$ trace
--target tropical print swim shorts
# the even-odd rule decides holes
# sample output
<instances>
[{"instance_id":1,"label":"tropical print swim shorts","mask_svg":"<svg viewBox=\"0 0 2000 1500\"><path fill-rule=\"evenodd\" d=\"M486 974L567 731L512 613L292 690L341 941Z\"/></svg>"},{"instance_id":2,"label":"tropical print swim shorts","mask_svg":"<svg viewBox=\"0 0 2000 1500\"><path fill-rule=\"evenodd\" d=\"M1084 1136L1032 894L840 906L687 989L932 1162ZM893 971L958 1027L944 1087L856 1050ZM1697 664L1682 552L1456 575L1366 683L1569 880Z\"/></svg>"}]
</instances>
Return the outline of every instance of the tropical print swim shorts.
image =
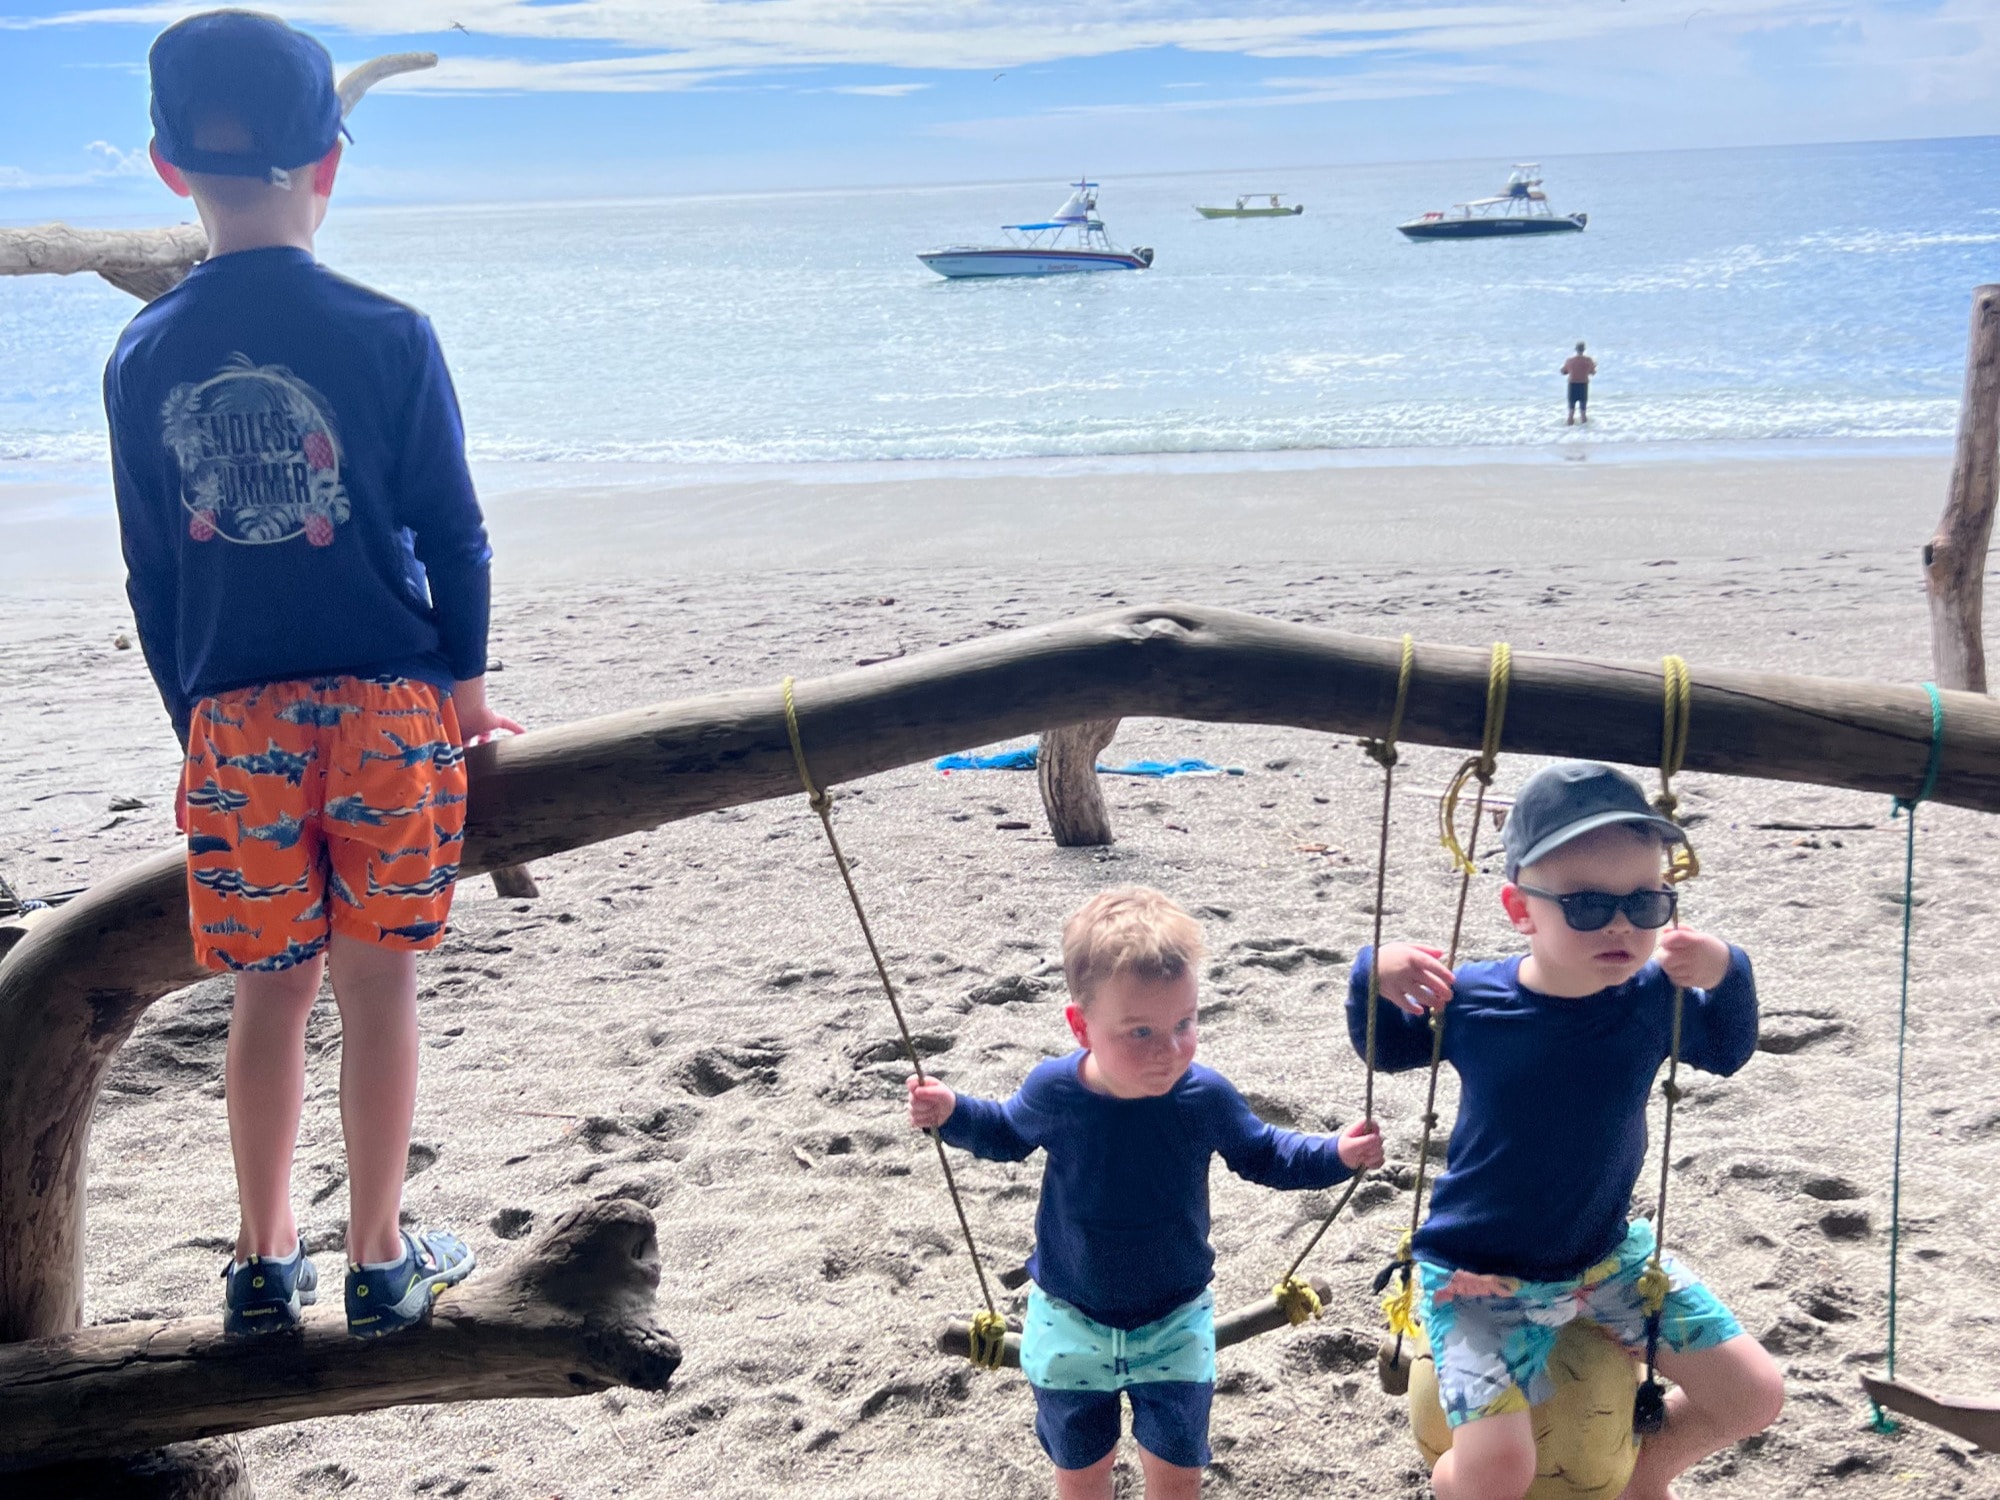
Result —
<instances>
[{"instance_id":1,"label":"tropical print swim shorts","mask_svg":"<svg viewBox=\"0 0 2000 1500\"><path fill-rule=\"evenodd\" d=\"M1578 1318L1597 1324L1636 1355L1645 1351L1647 1313L1638 1291L1638 1279L1654 1251L1654 1230L1648 1221L1636 1220L1614 1253L1573 1279L1541 1282L1507 1278L1508 1295L1437 1298L1454 1273L1448 1268L1419 1260L1419 1312L1433 1350L1440 1397L1450 1425L1536 1406L1554 1394L1547 1366L1561 1327ZM1743 1330L1720 1300L1670 1255L1662 1257L1671 1285L1662 1313L1661 1343L1677 1353L1717 1347Z\"/></svg>"},{"instance_id":2,"label":"tropical print swim shorts","mask_svg":"<svg viewBox=\"0 0 2000 1500\"><path fill-rule=\"evenodd\" d=\"M462 846L467 781L458 725L450 698L429 684L398 677L335 676L265 684L203 699L192 712L183 785L192 932L198 960L212 969L283 970L316 957L335 931L377 946L415 950L435 947L443 938Z\"/></svg>"}]
</instances>

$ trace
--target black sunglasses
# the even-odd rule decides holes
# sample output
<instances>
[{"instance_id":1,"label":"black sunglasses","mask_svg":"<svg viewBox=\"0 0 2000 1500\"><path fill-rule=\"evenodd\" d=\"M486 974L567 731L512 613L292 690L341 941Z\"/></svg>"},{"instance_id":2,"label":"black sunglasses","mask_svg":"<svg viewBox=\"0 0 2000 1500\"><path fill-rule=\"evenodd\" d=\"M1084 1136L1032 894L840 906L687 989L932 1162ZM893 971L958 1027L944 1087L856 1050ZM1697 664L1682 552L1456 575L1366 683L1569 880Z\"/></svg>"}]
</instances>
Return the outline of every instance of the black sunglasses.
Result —
<instances>
[{"instance_id":1,"label":"black sunglasses","mask_svg":"<svg viewBox=\"0 0 2000 1500\"><path fill-rule=\"evenodd\" d=\"M1605 928L1621 910L1635 928L1651 930L1661 928L1673 920L1677 904L1677 894L1669 889L1647 889L1620 895L1596 891L1585 891L1559 895L1553 892L1517 883L1516 888L1526 894L1554 901L1561 907L1567 925L1574 930L1589 932Z\"/></svg>"}]
</instances>

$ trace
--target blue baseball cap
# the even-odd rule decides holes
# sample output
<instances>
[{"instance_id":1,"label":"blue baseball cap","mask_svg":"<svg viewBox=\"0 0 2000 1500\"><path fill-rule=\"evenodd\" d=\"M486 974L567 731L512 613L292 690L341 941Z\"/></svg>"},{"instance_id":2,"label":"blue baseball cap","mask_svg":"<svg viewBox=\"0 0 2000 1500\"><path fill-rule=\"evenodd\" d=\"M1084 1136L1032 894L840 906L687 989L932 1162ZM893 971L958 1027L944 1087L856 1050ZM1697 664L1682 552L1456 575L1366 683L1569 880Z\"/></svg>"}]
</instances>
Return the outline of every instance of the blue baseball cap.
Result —
<instances>
[{"instance_id":1,"label":"blue baseball cap","mask_svg":"<svg viewBox=\"0 0 2000 1500\"><path fill-rule=\"evenodd\" d=\"M149 52L154 140L162 158L182 171L287 182L286 172L324 158L344 129L330 54L320 42L272 15L226 8L190 16L162 32ZM250 143L242 150L204 149L196 144L205 127L239 127Z\"/></svg>"},{"instance_id":2,"label":"blue baseball cap","mask_svg":"<svg viewBox=\"0 0 2000 1500\"><path fill-rule=\"evenodd\" d=\"M1502 833L1507 878L1512 881L1523 866L1533 864L1585 833L1617 823L1648 827L1666 844L1685 842L1685 834L1675 823L1655 812L1637 781L1611 766L1596 762L1570 761L1548 766L1534 774L1517 794Z\"/></svg>"}]
</instances>

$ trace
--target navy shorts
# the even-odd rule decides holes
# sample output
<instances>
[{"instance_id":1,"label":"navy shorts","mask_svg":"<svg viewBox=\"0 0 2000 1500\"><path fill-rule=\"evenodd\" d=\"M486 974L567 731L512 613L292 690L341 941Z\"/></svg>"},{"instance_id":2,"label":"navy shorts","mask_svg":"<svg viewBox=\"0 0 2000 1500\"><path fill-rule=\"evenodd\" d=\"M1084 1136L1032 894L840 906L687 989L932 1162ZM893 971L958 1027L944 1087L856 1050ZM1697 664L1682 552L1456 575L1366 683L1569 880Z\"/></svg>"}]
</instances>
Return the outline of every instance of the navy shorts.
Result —
<instances>
[{"instance_id":1,"label":"navy shorts","mask_svg":"<svg viewBox=\"0 0 2000 1500\"><path fill-rule=\"evenodd\" d=\"M1123 1393L1132 1405L1132 1434L1141 1447L1163 1461L1184 1468L1205 1468L1211 1459L1208 1434L1213 1382L1155 1382L1128 1385ZM1115 1450L1121 1434L1120 1393L1032 1387L1037 1402L1036 1434L1048 1456L1059 1469L1087 1469Z\"/></svg>"},{"instance_id":2,"label":"navy shorts","mask_svg":"<svg viewBox=\"0 0 2000 1500\"><path fill-rule=\"evenodd\" d=\"M1572 406L1586 405L1588 397L1588 383L1571 382L1568 386L1568 404Z\"/></svg>"}]
</instances>

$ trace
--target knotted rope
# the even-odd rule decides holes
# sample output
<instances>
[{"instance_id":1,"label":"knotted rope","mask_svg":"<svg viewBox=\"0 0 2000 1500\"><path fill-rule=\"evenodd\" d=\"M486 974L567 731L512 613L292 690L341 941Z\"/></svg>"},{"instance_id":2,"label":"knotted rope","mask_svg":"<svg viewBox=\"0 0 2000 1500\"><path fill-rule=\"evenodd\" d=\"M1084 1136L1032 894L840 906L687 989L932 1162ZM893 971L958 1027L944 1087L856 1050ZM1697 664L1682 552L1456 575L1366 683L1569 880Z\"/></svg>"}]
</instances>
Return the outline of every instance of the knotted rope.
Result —
<instances>
[{"instance_id":1,"label":"knotted rope","mask_svg":"<svg viewBox=\"0 0 2000 1500\"><path fill-rule=\"evenodd\" d=\"M1482 749L1461 766L1440 804L1440 840L1452 857L1460 878L1446 967L1455 969L1471 881L1478 872L1476 853L1484 817L1486 793L1492 783L1501 742L1511 677L1511 647L1503 641L1491 647ZM1392 1279L1400 1278L1400 1288L1383 1296L1383 1313L1397 1344L1389 1361L1400 1359L1402 1339L1420 1328L1415 1309L1414 1236L1421 1224L1430 1146L1439 1120L1436 1107L1446 1021L1444 1008L1431 1012L1432 1045L1409 1228L1402 1237L1395 1257L1375 1279L1375 1291L1382 1295ZM1465 785L1477 780L1469 835L1461 842L1456 825L1457 808ZM1379 927L1375 963L1380 959ZM1374 986L1371 974L1371 1020Z\"/></svg>"},{"instance_id":2,"label":"knotted rope","mask_svg":"<svg viewBox=\"0 0 2000 1500\"><path fill-rule=\"evenodd\" d=\"M1896 1100L1892 1155L1892 1201L1887 1303L1886 1379L1895 1380L1901 1216L1900 1203L1911 946L1914 885L1914 859L1918 806L1933 795L1941 766L1945 724L1943 702L1936 683L1924 683L1931 707L1931 737L1923 783L1914 797L1894 799L1891 818L1907 814L1896 1081ZM1879 1433L1898 1431L1898 1425L1873 1398L1871 1426Z\"/></svg>"},{"instance_id":3,"label":"knotted rope","mask_svg":"<svg viewBox=\"0 0 2000 1500\"><path fill-rule=\"evenodd\" d=\"M928 1080L895 989L833 827L830 794L814 782L804 752L792 677L786 676L782 685L786 727L799 776L810 806L818 816L883 989L896 1020L904 1053L920 1084ZM926 1131L935 1148L939 1164L967 1248L985 1306L971 1321L969 1353L973 1364L987 1369L1001 1369L1007 1325L997 1309L940 1132L934 1128Z\"/></svg>"},{"instance_id":4,"label":"knotted rope","mask_svg":"<svg viewBox=\"0 0 2000 1500\"><path fill-rule=\"evenodd\" d=\"M1379 954L1382 939L1387 861L1390 839L1394 772L1399 759L1398 743L1415 666L1414 637L1406 632L1402 639L1395 698L1386 733L1379 739L1363 739L1362 748L1384 771L1373 914L1373 950ZM1294 1326L1320 1315L1320 1298L1297 1276L1302 1265L1352 1199L1367 1172L1358 1170L1349 1180L1347 1187L1297 1255L1272 1292ZM1370 963L1365 1050L1366 1074L1363 1119L1373 1119L1377 1044L1376 1004L1379 997L1379 967Z\"/></svg>"}]
</instances>

